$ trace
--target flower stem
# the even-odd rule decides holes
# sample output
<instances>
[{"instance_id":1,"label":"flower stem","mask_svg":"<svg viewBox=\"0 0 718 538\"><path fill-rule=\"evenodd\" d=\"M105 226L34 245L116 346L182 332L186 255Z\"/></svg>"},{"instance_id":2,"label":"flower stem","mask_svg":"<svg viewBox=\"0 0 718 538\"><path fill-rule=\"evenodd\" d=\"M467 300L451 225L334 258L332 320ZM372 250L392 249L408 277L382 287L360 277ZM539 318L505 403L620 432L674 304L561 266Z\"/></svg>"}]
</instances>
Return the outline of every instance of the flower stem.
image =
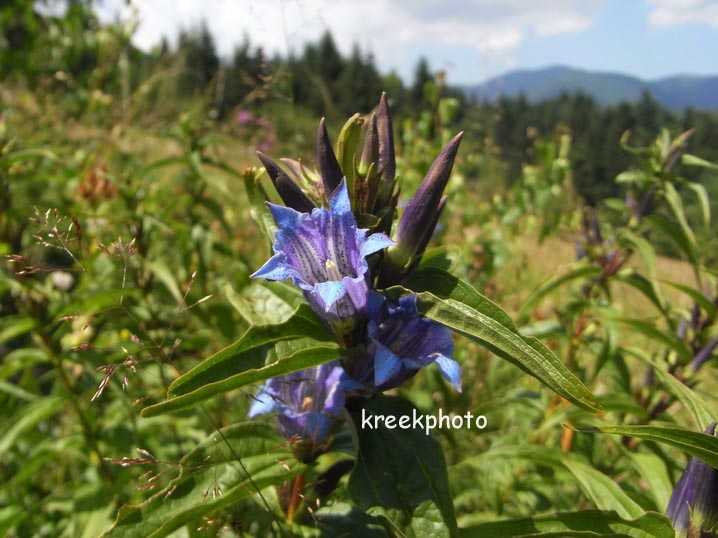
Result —
<instances>
[{"instance_id":1,"label":"flower stem","mask_svg":"<svg viewBox=\"0 0 718 538\"><path fill-rule=\"evenodd\" d=\"M302 502L302 497L301 492L303 488L305 479L304 474L299 474L293 479L290 501L287 510L287 522L293 522L300 511L300 509Z\"/></svg>"}]
</instances>

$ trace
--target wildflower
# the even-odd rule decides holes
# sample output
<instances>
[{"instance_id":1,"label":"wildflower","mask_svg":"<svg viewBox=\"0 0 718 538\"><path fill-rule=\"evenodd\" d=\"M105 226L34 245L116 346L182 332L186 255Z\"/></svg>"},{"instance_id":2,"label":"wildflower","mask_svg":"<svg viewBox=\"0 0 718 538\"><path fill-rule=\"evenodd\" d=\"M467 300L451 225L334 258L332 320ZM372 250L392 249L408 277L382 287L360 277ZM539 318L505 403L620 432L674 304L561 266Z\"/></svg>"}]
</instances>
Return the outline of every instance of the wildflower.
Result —
<instances>
[{"instance_id":1,"label":"wildflower","mask_svg":"<svg viewBox=\"0 0 718 538\"><path fill-rule=\"evenodd\" d=\"M246 125L250 123L254 120L254 115L249 111L244 109L240 109L237 113L235 117L235 122L240 125Z\"/></svg>"},{"instance_id":2,"label":"wildflower","mask_svg":"<svg viewBox=\"0 0 718 538\"><path fill-rule=\"evenodd\" d=\"M336 423L344 405L346 391L360 387L357 383L349 379L340 365L334 362L270 379L262 386L253 403L248 414L250 418L270 412L277 412L276 423L278 431L287 439L297 436L304 440L309 441L314 448L324 443Z\"/></svg>"},{"instance_id":3,"label":"wildflower","mask_svg":"<svg viewBox=\"0 0 718 538\"><path fill-rule=\"evenodd\" d=\"M368 301L367 312L369 320L367 328L368 338L367 350L370 360L366 361L358 360L350 370L350 374L365 385L376 391L383 391L397 386L414 375L419 369L435 362L442 375L456 390L461 391L461 372L459 364L451 358L454 348L450 330L418 314L416 307L416 295L408 294L401 297L398 306L390 304L381 294L372 293Z\"/></svg>"},{"instance_id":4,"label":"wildflower","mask_svg":"<svg viewBox=\"0 0 718 538\"><path fill-rule=\"evenodd\" d=\"M273 280L292 279L293 283L302 289L309 303L318 314L332 322L350 321L364 311L369 290L367 256L394 244L385 234L377 233L367 236L367 229L359 229L351 209L346 180L342 181L329 200L329 209L319 208L303 213L290 208L272 204L268 204L274 219L279 228L275 235L274 254L252 277Z\"/></svg>"},{"instance_id":5,"label":"wildflower","mask_svg":"<svg viewBox=\"0 0 718 538\"><path fill-rule=\"evenodd\" d=\"M669 502L667 510L667 514L675 530L677 538L683 538L689 536L703 536L703 531L709 531L715 528L718 521L718 471L698 458L692 458L676 486ZM705 432L710 435L715 435L716 424L714 421Z\"/></svg>"}]
</instances>

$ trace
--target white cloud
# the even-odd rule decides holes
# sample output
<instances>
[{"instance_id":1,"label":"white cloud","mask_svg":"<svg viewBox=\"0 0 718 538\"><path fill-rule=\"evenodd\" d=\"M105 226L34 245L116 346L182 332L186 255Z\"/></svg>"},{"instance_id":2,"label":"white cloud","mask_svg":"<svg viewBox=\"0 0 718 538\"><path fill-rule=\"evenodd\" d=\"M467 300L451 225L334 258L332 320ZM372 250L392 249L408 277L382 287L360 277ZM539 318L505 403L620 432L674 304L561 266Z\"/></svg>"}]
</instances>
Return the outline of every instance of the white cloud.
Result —
<instances>
[{"instance_id":1,"label":"white cloud","mask_svg":"<svg viewBox=\"0 0 718 538\"><path fill-rule=\"evenodd\" d=\"M704 24L712 28L718 28L718 4L713 0L649 0L649 4L653 6L649 15L648 21L650 26L655 27L666 27L692 23Z\"/></svg>"},{"instance_id":2,"label":"white cloud","mask_svg":"<svg viewBox=\"0 0 718 538\"><path fill-rule=\"evenodd\" d=\"M385 70L395 68L405 75L410 74L409 62L414 63L418 54L456 56L449 51L458 47L473 50L476 62L497 62L505 64L529 34L541 37L582 31L590 26L600 10L602 0L457 0L449 2L433 0L258 0L134 0L133 5L140 23L133 41L141 48L148 49L165 35L172 42L179 28L198 24L204 18L215 37L219 53L227 57L246 34L252 44L261 46L269 53L300 50L305 42L315 40L329 28L340 49L346 54L354 43L374 53L380 67ZM125 18L131 12L123 0L104 0L99 3L99 11L106 20L119 10Z\"/></svg>"}]
</instances>

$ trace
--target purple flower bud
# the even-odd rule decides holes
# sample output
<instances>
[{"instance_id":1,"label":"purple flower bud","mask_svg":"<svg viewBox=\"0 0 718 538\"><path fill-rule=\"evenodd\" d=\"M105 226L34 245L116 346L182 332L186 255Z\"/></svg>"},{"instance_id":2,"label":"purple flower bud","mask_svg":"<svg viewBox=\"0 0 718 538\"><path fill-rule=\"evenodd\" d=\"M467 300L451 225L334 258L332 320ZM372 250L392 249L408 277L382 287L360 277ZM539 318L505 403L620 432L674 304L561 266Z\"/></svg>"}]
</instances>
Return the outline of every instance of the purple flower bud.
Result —
<instances>
[{"instance_id":1,"label":"purple flower bud","mask_svg":"<svg viewBox=\"0 0 718 538\"><path fill-rule=\"evenodd\" d=\"M396 170L394 140L392 120L388 104L387 95L383 92L380 99L377 116L378 148L378 167L382 177L383 183L393 186ZM391 191L391 187L387 189L387 196Z\"/></svg>"},{"instance_id":2,"label":"purple flower bud","mask_svg":"<svg viewBox=\"0 0 718 538\"><path fill-rule=\"evenodd\" d=\"M585 250L581 244L577 241L574 241L574 244L576 259L579 260L586 258L587 254Z\"/></svg>"},{"instance_id":3,"label":"purple flower bud","mask_svg":"<svg viewBox=\"0 0 718 538\"><path fill-rule=\"evenodd\" d=\"M698 371L702 366L706 362L711 359L714 350L718 344L718 336L715 336L702 348L698 351L691 362L691 368L694 373Z\"/></svg>"},{"instance_id":4,"label":"purple flower bud","mask_svg":"<svg viewBox=\"0 0 718 538\"><path fill-rule=\"evenodd\" d=\"M257 155L264 166L278 193L286 205L290 208L303 213L309 212L315 207L313 203L301 189L279 166L279 165L263 153L258 150Z\"/></svg>"},{"instance_id":5,"label":"purple flower bud","mask_svg":"<svg viewBox=\"0 0 718 538\"><path fill-rule=\"evenodd\" d=\"M395 236L397 244L388 250L386 258L379 275L380 286L384 287L400 281L410 268L417 257L421 255L432 233L438 219L438 215L443 207L442 202L443 192L449 179L455 158L464 132L458 134L451 140L434 161L427 174L416 192L409 201L398 223Z\"/></svg>"},{"instance_id":6,"label":"purple flower bud","mask_svg":"<svg viewBox=\"0 0 718 538\"><path fill-rule=\"evenodd\" d=\"M297 436L310 442L315 447L320 446L326 439L338 420L344 404L346 391L360 389L359 384L348 378L339 364L335 362L296 372L268 380L260 389L247 415L252 418L258 415L274 411L278 413L276 420L277 429L287 439Z\"/></svg>"},{"instance_id":7,"label":"purple flower bud","mask_svg":"<svg viewBox=\"0 0 718 538\"><path fill-rule=\"evenodd\" d=\"M440 203L445 188L450 176L455 158L464 132L456 135L446 146L432 164L422 183L410 200L398 223L396 235L397 243L413 256L426 233L426 229L431 223Z\"/></svg>"},{"instance_id":8,"label":"purple flower bud","mask_svg":"<svg viewBox=\"0 0 718 538\"><path fill-rule=\"evenodd\" d=\"M686 469L678 482L670 499L667 509L667 514L675 530L677 538L684 538L688 536L704 536L699 532L712 530L718 522L718 471L701 460L694 457L690 461ZM715 435L716 422L713 422L704 433L711 435Z\"/></svg>"},{"instance_id":9,"label":"purple flower bud","mask_svg":"<svg viewBox=\"0 0 718 538\"><path fill-rule=\"evenodd\" d=\"M330 142L324 118L320 120L317 136L317 161L323 183L325 196L328 200L339 184L344 176Z\"/></svg>"},{"instance_id":10,"label":"purple flower bud","mask_svg":"<svg viewBox=\"0 0 718 538\"><path fill-rule=\"evenodd\" d=\"M385 234L377 233L367 236L367 229L359 229L351 209L346 180L342 181L329 200L329 209L315 208L309 213L302 213L286 207L268 204L278 228L273 246L274 254L252 277L273 280L292 279L293 283L302 289L309 303L319 315L332 322L351 320L363 313L366 304L369 285L367 281L368 267L366 257L393 244Z\"/></svg>"},{"instance_id":11,"label":"purple flower bud","mask_svg":"<svg viewBox=\"0 0 718 538\"><path fill-rule=\"evenodd\" d=\"M369 320L367 328L368 338L367 357L358 359L350 370L350 375L373 391L379 392L395 387L416 374L423 367L436 362L442 375L456 390L461 391L461 370L459 364L451 358L454 348L450 331L445 327L419 315L416 308L416 295L406 295L400 298L398 306L392 305L379 293L371 293L367 309Z\"/></svg>"},{"instance_id":12,"label":"purple flower bud","mask_svg":"<svg viewBox=\"0 0 718 538\"><path fill-rule=\"evenodd\" d=\"M644 195L640 202L637 206L634 213L637 219L641 219L649 214L653 211L654 200L657 189L657 186L652 186L650 190Z\"/></svg>"},{"instance_id":13,"label":"purple flower bud","mask_svg":"<svg viewBox=\"0 0 718 538\"><path fill-rule=\"evenodd\" d=\"M373 162L377 166L378 160L379 145L377 119L375 114L372 114L367 130L358 170L361 175L366 176L370 166Z\"/></svg>"}]
</instances>

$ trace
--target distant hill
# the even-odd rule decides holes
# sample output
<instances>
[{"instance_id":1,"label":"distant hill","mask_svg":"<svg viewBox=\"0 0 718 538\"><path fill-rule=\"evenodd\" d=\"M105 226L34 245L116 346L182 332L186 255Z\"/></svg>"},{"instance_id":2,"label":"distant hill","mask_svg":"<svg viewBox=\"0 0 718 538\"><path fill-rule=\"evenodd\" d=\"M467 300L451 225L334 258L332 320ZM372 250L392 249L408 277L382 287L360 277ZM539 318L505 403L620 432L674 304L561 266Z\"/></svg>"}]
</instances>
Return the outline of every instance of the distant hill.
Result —
<instances>
[{"instance_id":1,"label":"distant hill","mask_svg":"<svg viewBox=\"0 0 718 538\"><path fill-rule=\"evenodd\" d=\"M467 95L491 101L502 95L512 97L523 93L529 101L534 102L558 96L563 92L573 93L582 92L589 94L602 104L613 104L622 101L638 101L645 90L665 107L675 110L683 110L687 105L699 109L718 109L718 76L696 76L680 75L647 82L636 77L615 73L595 72L560 66L554 66L535 70L516 70L491 79L482 84L463 88Z\"/></svg>"}]
</instances>

